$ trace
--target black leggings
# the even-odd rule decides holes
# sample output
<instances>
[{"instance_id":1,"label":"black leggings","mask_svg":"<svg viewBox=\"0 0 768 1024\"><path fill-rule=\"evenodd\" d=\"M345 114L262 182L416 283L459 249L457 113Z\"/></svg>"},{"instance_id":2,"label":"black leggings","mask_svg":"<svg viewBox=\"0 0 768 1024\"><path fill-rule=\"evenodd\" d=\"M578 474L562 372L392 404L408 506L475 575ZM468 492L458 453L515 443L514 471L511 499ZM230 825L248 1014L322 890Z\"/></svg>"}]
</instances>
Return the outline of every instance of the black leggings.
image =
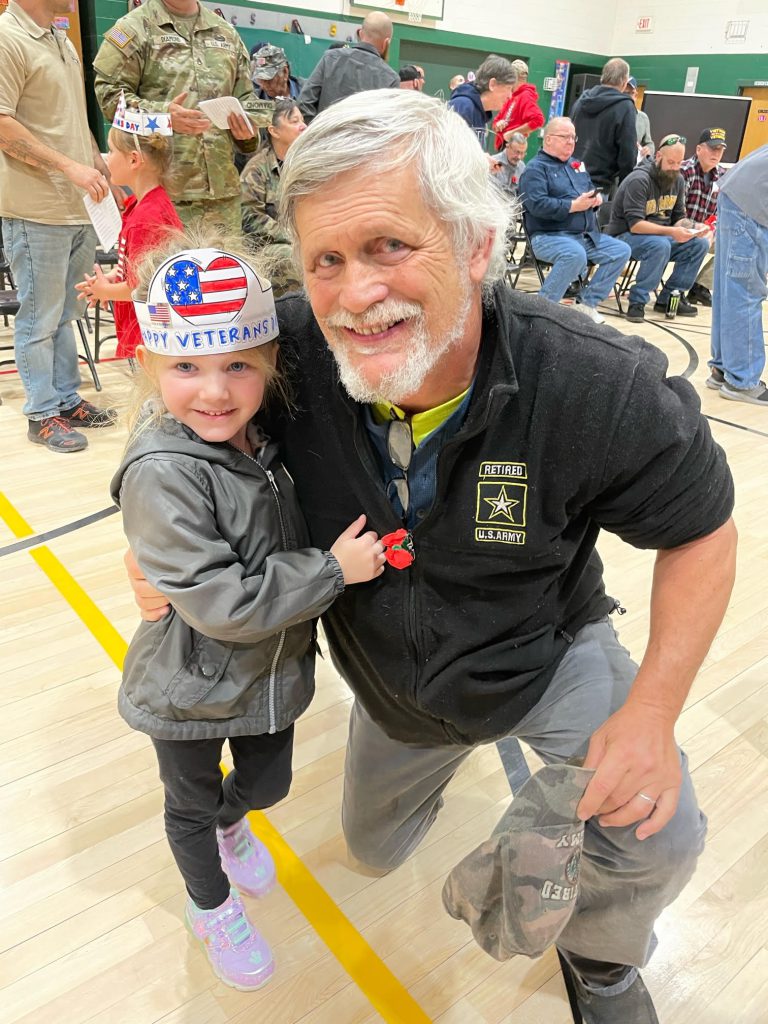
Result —
<instances>
[{"instance_id":1,"label":"black leggings","mask_svg":"<svg viewBox=\"0 0 768 1024\"><path fill-rule=\"evenodd\" d=\"M221 866L215 831L216 827L226 828L242 819L249 810L270 807L286 796L290 788L294 729L293 725L279 733L229 738L235 768L224 780L219 767L224 739L196 740L153 740L159 763L160 777L165 789L165 827L171 849L190 896L200 909L214 909L226 901L231 886Z\"/></svg>"}]
</instances>

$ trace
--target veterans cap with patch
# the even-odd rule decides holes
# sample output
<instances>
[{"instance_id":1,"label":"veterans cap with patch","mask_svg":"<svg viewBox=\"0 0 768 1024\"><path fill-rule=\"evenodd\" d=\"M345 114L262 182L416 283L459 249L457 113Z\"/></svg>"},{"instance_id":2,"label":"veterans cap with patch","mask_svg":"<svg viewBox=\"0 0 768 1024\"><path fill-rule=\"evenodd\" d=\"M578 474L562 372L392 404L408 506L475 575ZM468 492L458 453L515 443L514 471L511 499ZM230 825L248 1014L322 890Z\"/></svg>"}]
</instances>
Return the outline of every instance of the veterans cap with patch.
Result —
<instances>
[{"instance_id":1,"label":"veterans cap with patch","mask_svg":"<svg viewBox=\"0 0 768 1024\"><path fill-rule=\"evenodd\" d=\"M574 765L559 764L544 766L522 786L490 837L461 861L449 874L442 892L444 906L452 917L467 921L480 948L498 960L505 960L515 955L539 956L556 940L570 919L577 897L584 824L576 815L576 809L594 772Z\"/></svg>"},{"instance_id":2,"label":"veterans cap with patch","mask_svg":"<svg viewBox=\"0 0 768 1024\"><path fill-rule=\"evenodd\" d=\"M253 78L264 80L270 80L276 76L287 63L287 59L284 49L271 44L266 44L257 51L251 60L251 74Z\"/></svg>"},{"instance_id":3,"label":"veterans cap with patch","mask_svg":"<svg viewBox=\"0 0 768 1024\"><path fill-rule=\"evenodd\" d=\"M155 273L149 286L146 302L134 302L143 345L153 353L177 357L229 353L266 344L278 336L278 326L271 283L261 277L242 259L224 251L207 248L182 251L167 259Z\"/></svg>"},{"instance_id":4,"label":"veterans cap with patch","mask_svg":"<svg viewBox=\"0 0 768 1024\"><path fill-rule=\"evenodd\" d=\"M710 128L704 130L701 134L699 140L699 144L705 144L712 148L727 147L726 138L726 133L724 129L720 128Z\"/></svg>"}]
</instances>

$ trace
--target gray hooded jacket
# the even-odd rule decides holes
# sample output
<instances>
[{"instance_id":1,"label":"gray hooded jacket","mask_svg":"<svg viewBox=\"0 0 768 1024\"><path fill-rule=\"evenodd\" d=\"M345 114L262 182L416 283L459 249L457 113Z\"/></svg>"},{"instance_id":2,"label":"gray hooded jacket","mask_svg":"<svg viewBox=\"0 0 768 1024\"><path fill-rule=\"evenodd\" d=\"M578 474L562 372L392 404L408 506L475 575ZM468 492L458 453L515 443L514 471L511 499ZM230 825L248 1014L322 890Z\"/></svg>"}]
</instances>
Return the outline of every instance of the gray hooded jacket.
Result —
<instances>
[{"instance_id":1,"label":"gray hooded jacket","mask_svg":"<svg viewBox=\"0 0 768 1024\"><path fill-rule=\"evenodd\" d=\"M169 599L173 610L158 622L142 622L128 649L118 703L119 711L131 727L160 739L198 739L260 734L283 730L306 709L314 692L315 620L344 589L342 570L332 554L309 547L307 531L290 478L278 458L276 446L267 442L252 460L228 444L208 443L167 414L160 429L147 430L128 451L110 486L113 498L121 507L125 532L135 557L148 581Z\"/></svg>"}]
</instances>

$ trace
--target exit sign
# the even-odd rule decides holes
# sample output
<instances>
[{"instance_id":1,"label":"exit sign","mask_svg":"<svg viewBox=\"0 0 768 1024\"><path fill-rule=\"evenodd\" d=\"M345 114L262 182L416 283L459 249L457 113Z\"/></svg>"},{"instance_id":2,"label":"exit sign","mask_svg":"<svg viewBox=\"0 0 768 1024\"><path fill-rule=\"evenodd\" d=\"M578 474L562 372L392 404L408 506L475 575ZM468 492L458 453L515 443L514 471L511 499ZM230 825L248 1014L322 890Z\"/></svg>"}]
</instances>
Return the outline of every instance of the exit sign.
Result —
<instances>
[{"instance_id":1,"label":"exit sign","mask_svg":"<svg viewBox=\"0 0 768 1024\"><path fill-rule=\"evenodd\" d=\"M645 16L643 17L639 17L636 22L636 32L649 32L653 31L653 20L651 16Z\"/></svg>"}]
</instances>

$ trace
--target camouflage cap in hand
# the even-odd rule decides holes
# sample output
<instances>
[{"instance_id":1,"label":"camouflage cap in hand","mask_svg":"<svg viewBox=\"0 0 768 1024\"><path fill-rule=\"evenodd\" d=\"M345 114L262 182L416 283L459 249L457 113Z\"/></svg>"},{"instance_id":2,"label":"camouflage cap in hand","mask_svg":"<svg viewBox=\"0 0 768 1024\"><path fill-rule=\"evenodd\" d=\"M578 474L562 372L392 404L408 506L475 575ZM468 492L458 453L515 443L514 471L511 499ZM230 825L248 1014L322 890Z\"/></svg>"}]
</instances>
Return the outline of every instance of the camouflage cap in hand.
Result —
<instances>
[{"instance_id":1,"label":"camouflage cap in hand","mask_svg":"<svg viewBox=\"0 0 768 1024\"><path fill-rule=\"evenodd\" d=\"M559 936L573 912L578 892L579 870L585 824L576 817L576 809L594 772L574 765L557 764L543 767L522 786L490 837L453 868L445 883L442 894L445 908L452 917L466 921L481 948L499 961L518 954L534 957L541 955Z\"/></svg>"}]
</instances>

